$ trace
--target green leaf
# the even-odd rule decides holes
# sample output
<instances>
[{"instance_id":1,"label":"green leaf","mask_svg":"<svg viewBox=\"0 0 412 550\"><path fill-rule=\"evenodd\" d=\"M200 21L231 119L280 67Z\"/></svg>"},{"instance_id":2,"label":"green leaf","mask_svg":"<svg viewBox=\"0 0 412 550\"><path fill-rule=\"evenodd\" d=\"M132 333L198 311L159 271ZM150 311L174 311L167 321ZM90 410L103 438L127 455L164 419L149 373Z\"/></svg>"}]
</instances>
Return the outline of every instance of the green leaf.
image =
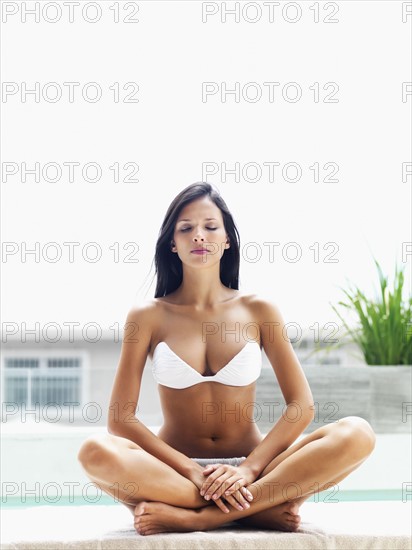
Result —
<instances>
[{"instance_id":1,"label":"green leaf","mask_svg":"<svg viewBox=\"0 0 412 550\"><path fill-rule=\"evenodd\" d=\"M378 273L380 292L373 299L369 298L357 287L348 281L348 289L340 287L346 297L346 301L340 301L336 304L349 313L353 313L357 320L355 326L350 326L335 306L329 302L332 308L338 316L347 332L344 336L357 345L361 351L367 364L372 365L412 365L412 295L404 303L402 297L403 293L404 277L403 268L398 270L399 266L395 265L395 275L392 289L389 288L388 279L384 274L377 260L373 258ZM328 346L326 349L336 349L345 344L340 341L336 347ZM324 351L326 346L318 347L316 351Z\"/></svg>"}]
</instances>

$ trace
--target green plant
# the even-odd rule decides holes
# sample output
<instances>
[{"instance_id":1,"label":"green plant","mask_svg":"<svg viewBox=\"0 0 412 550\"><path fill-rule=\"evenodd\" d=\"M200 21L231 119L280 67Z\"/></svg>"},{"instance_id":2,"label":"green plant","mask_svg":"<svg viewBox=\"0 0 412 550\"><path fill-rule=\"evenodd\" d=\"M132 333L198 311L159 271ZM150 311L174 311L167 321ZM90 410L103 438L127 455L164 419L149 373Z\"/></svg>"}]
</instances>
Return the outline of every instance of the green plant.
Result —
<instances>
[{"instance_id":1,"label":"green plant","mask_svg":"<svg viewBox=\"0 0 412 550\"><path fill-rule=\"evenodd\" d=\"M398 271L398 267L395 268L394 286L391 292L388 286L388 278L383 275L380 264L373 258L378 270L380 283L380 296L374 300L367 298L358 287L350 287L349 292L341 287L347 298L347 302L337 302L348 311L354 313L357 318L358 325L353 328L350 327L334 305L330 304L341 320L347 331L346 336L358 345L368 365L412 365L412 296L404 303L402 299L404 280L403 269ZM335 346L329 346L328 349L335 349L345 344L339 344ZM325 350L324 347L316 349L316 351Z\"/></svg>"}]
</instances>

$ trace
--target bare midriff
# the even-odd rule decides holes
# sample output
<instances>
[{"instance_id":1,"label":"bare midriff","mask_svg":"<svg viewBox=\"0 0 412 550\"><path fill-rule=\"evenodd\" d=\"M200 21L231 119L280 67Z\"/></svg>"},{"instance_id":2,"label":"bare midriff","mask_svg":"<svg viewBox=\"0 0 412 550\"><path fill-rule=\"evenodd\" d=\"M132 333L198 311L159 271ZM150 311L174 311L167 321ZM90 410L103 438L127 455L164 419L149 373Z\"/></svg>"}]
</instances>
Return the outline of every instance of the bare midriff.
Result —
<instances>
[{"instance_id":1,"label":"bare midriff","mask_svg":"<svg viewBox=\"0 0 412 550\"><path fill-rule=\"evenodd\" d=\"M158 385L164 421L158 433L158 437L177 450L192 458L216 458L248 456L263 438L256 424L256 382L244 386L230 386L211 381L199 383L187 388L179 389ZM233 296L210 311L195 312L189 307L166 302L161 299L155 299L159 305L158 328L152 342L150 357L159 342L165 341L177 355L204 376L212 376L228 363L248 341L255 340L260 343L258 326L247 304L247 298L240 296L240 292L227 289ZM212 328L213 334L204 335L205 327Z\"/></svg>"}]
</instances>

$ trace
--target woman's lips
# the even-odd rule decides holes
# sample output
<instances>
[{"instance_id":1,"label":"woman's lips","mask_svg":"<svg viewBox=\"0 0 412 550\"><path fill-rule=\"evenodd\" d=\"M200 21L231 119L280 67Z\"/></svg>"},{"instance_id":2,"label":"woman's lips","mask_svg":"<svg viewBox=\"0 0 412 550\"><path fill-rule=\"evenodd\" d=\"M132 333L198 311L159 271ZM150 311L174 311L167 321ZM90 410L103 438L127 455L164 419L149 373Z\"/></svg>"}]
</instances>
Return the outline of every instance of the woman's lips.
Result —
<instances>
[{"instance_id":1,"label":"woman's lips","mask_svg":"<svg viewBox=\"0 0 412 550\"><path fill-rule=\"evenodd\" d=\"M190 253L196 254L203 255L201 254L206 254L207 252L207 250L194 250Z\"/></svg>"}]
</instances>

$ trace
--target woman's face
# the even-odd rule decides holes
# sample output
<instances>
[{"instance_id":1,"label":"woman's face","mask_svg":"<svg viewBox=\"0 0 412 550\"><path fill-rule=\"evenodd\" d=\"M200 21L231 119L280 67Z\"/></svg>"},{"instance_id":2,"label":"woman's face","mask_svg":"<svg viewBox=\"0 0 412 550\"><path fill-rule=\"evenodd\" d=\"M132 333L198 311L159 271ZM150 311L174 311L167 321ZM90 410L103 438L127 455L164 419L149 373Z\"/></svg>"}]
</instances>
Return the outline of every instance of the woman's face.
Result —
<instances>
[{"instance_id":1,"label":"woman's face","mask_svg":"<svg viewBox=\"0 0 412 550\"><path fill-rule=\"evenodd\" d=\"M224 226L221 211L208 197L203 197L188 204L181 210L176 223L173 238L175 244L174 251L178 253L179 257L183 263L187 263L191 265L204 264L211 265L220 261L225 249L229 247L227 234ZM206 248L207 252L202 254L197 254L192 251L200 248Z\"/></svg>"}]
</instances>

